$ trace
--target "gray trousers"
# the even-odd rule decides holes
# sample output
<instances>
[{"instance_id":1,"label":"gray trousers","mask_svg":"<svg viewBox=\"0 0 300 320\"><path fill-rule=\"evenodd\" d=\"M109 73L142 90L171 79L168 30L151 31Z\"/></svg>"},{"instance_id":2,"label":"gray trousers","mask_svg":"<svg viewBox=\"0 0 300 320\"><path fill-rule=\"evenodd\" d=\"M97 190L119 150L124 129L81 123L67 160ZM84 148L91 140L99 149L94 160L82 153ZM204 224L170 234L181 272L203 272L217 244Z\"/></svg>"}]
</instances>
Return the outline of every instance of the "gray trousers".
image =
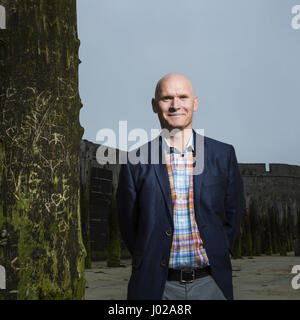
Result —
<instances>
[{"instance_id":1,"label":"gray trousers","mask_svg":"<svg viewBox=\"0 0 300 320\"><path fill-rule=\"evenodd\" d=\"M178 281L167 281L165 287L163 295L162 300L227 300L218 286L212 276L209 275L204 277L197 279L190 283L181 283Z\"/></svg>"}]
</instances>

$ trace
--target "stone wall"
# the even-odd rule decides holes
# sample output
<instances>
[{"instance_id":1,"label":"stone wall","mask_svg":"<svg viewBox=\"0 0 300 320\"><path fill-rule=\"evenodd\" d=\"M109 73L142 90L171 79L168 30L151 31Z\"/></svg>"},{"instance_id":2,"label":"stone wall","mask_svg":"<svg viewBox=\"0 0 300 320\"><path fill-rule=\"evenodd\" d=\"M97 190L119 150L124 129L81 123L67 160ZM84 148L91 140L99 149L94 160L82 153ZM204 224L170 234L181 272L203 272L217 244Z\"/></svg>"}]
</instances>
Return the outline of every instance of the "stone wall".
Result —
<instances>
[{"instance_id":1,"label":"stone wall","mask_svg":"<svg viewBox=\"0 0 300 320\"><path fill-rule=\"evenodd\" d=\"M268 171L265 163L258 164L239 164L240 171L243 177L245 190L246 208L246 213L243 221L241 234L235 248L235 252L237 256L246 255L277 253L285 255L287 251L295 251L295 255L300 255L299 249L300 227L300 166L281 164L269 164Z\"/></svg>"},{"instance_id":2,"label":"stone wall","mask_svg":"<svg viewBox=\"0 0 300 320\"><path fill-rule=\"evenodd\" d=\"M87 140L81 140L81 186L82 198L81 214L84 234L83 238L89 254L86 263L86 267L90 267L90 262L93 261L108 259L109 265L118 265L120 262L120 256L129 257L129 254L123 242L120 238L115 203L115 193L117 188L120 165L100 164L96 159L97 150L100 145L91 142ZM118 160L119 154L119 150L109 148L109 151L114 151Z\"/></svg>"}]
</instances>

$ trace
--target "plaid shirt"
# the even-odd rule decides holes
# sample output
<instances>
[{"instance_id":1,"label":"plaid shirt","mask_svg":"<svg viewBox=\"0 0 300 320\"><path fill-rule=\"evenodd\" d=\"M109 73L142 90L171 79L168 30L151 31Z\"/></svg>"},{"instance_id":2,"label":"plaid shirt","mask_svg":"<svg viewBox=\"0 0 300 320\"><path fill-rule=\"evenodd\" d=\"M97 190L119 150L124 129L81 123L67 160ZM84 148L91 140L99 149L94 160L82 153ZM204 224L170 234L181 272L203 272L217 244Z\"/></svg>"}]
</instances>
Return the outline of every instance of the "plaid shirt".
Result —
<instances>
[{"instance_id":1,"label":"plaid shirt","mask_svg":"<svg viewBox=\"0 0 300 320\"><path fill-rule=\"evenodd\" d=\"M170 148L169 143L163 135L165 157L169 178L171 190L173 209L174 232L169 263L169 268L201 268L209 264L207 255L203 247L203 243L195 219L194 208L193 185L193 134L191 137L184 151L181 152L174 148Z\"/></svg>"}]
</instances>

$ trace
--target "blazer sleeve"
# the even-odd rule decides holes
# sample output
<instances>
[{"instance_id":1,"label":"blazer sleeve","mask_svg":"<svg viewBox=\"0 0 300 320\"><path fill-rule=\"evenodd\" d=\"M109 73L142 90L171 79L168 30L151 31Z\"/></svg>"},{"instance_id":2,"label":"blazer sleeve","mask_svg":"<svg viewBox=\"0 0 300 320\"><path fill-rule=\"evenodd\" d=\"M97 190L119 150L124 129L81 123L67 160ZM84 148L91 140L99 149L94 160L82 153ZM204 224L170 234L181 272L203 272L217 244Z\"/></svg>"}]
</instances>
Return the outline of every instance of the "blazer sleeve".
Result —
<instances>
[{"instance_id":1,"label":"blazer sleeve","mask_svg":"<svg viewBox=\"0 0 300 320\"><path fill-rule=\"evenodd\" d=\"M239 170L236 156L235 151L233 146L231 146L229 163L228 182L227 190L225 198L225 204L226 222L224 226L229 242L229 247L232 255L232 251L234 243L239 234L242 218L244 210L244 202L245 204L244 195L244 190L243 181Z\"/></svg>"},{"instance_id":2,"label":"blazer sleeve","mask_svg":"<svg viewBox=\"0 0 300 320\"><path fill-rule=\"evenodd\" d=\"M120 169L118 186L116 195L118 216L119 220L119 224L121 235L131 255L133 255L134 248L136 236L137 222L137 216L138 212L137 207L137 195L134 180L130 168L129 164L122 164Z\"/></svg>"}]
</instances>

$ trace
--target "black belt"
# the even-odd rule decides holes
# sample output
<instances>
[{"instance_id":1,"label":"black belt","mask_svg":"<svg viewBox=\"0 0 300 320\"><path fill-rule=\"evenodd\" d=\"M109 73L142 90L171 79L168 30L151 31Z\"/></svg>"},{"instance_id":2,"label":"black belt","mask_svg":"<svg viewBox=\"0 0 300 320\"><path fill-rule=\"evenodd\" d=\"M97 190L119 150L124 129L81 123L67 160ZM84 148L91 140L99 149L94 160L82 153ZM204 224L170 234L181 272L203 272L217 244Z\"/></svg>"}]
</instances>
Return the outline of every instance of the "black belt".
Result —
<instances>
[{"instance_id":1,"label":"black belt","mask_svg":"<svg viewBox=\"0 0 300 320\"><path fill-rule=\"evenodd\" d=\"M210 266L207 266L207 267L199 269L168 269L168 280L171 281L178 281L182 283L189 283L194 281L195 279L200 278L207 276L211 274Z\"/></svg>"}]
</instances>

